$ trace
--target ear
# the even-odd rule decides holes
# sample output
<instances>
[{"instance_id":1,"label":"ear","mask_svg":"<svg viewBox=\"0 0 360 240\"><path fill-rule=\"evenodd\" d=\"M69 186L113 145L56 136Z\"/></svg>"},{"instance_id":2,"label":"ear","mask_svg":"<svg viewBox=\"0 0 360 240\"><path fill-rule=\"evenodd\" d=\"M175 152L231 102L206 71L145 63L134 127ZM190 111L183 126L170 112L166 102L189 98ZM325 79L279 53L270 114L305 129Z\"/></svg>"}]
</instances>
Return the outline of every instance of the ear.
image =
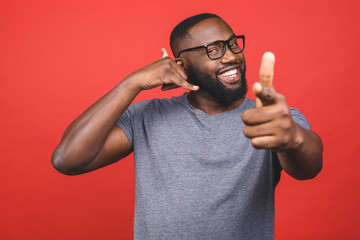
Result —
<instances>
[{"instance_id":1,"label":"ear","mask_svg":"<svg viewBox=\"0 0 360 240\"><path fill-rule=\"evenodd\" d=\"M185 59L181 57L177 57L179 58L175 58L174 60L186 73L187 71L187 63L186 59Z\"/></svg>"}]
</instances>

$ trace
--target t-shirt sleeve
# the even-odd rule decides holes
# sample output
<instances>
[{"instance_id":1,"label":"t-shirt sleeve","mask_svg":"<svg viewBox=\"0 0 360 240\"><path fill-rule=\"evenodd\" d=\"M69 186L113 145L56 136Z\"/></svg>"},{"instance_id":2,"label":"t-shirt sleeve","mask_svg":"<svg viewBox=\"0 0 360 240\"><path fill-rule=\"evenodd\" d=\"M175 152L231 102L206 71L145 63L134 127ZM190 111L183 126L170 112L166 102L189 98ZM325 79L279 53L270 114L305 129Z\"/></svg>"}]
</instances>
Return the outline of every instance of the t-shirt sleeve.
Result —
<instances>
[{"instance_id":1,"label":"t-shirt sleeve","mask_svg":"<svg viewBox=\"0 0 360 240\"><path fill-rule=\"evenodd\" d=\"M304 115L297 109L293 108L290 108L291 115L293 120L300 126L304 128L304 129L311 130L311 127L308 121Z\"/></svg>"},{"instance_id":2,"label":"t-shirt sleeve","mask_svg":"<svg viewBox=\"0 0 360 240\"><path fill-rule=\"evenodd\" d=\"M116 125L122 129L126 135L132 147L133 147L134 133L136 126L136 121L140 119L141 117L143 112L149 102L150 101L143 101L132 104L128 107L124 112L121 117L117 120Z\"/></svg>"}]
</instances>

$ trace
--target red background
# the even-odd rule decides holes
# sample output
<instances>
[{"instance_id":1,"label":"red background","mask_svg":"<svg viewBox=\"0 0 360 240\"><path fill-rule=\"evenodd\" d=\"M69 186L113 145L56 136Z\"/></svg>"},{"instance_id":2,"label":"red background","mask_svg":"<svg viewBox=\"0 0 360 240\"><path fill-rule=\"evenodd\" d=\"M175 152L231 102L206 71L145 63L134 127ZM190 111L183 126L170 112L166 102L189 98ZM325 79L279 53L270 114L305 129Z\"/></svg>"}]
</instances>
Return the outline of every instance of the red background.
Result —
<instances>
[{"instance_id":1,"label":"red background","mask_svg":"<svg viewBox=\"0 0 360 240\"><path fill-rule=\"evenodd\" d=\"M91 173L74 177L62 175L54 170L50 162L51 153L57 145L65 128L83 111L131 72L156 60L160 55L161 46L169 49L169 33L178 22L191 15L203 12L214 12L223 17L233 28L237 34L245 34L247 42L245 52L248 69L247 78L250 85L257 80L260 60L263 52L270 50L276 54L275 89L286 96L290 105L298 108L307 116L314 130L322 137L324 144L324 169L318 177L309 181L296 181L284 174L276 192L276 239L359 239L359 149L359 76L360 32L359 1L337 0L318 1L314 0L292 1L285 0L201 1L188 0L176 1L157 0L153 1L78 0L29 1L1 0L0 5L0 95L1 167L0 184L1 190L0 239L132 239L134 189L133 156L129 157L113 165ZM136 100L179 95L183 90L175 90L163 93L157 89L141 93Z\"/></svg>"}]
</instances>

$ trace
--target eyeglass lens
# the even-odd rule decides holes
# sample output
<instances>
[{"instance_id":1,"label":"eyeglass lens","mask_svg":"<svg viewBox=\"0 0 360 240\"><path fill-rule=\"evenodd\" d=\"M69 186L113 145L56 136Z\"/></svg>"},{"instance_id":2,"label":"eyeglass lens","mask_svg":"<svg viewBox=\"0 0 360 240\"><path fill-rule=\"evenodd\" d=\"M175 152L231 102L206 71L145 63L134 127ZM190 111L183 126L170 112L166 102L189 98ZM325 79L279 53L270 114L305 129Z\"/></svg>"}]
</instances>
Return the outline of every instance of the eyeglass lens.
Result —
<instances>
[{"instance_id":1,"label":"eyeglass lens","mask_svg":"<svg viewBox=\"0 0 360 240\"><path fill-rule=\"evenodd\" d=\"M226 45L226 41L219 41L208 45L207 47L207 51L210 58L219 58L223 55L223 51L227 50L226 49L224 46L225 43ZM241 52L243 48L243 43L242 39L239 40L235 37L227 41L230 43L228 45L232 52L236 54Z\"/></svg>"}]
</instances>

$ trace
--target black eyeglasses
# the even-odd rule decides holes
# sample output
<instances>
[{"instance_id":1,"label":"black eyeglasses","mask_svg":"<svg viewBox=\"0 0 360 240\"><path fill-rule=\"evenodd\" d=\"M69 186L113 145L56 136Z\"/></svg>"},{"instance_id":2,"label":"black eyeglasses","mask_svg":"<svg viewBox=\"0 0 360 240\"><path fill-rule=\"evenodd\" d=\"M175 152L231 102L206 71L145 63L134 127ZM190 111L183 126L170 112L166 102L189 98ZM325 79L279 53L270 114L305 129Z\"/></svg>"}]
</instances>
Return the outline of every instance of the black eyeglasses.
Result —
<instances>
[{"instance_id":1,"label":"black eyeglasses","mask_svg":"<svg viewBox=\"0 0 360 240\"><path fill-rule=\"evenodd\" d=\"M236 35L238 36L232 35L228 40L224 41L220 40L208 43L202 46L195 47L187 49L181 50L178 55L178 57L179 57L181 53L188 51L197 50L195 49L205 48L208 56L210 59L215 60L220 58L223 57L226 51L226 44L230 50L235 54L239 54L240 53L244 50L245 44L245 35Z\"/></svg>"}]
</instances>

